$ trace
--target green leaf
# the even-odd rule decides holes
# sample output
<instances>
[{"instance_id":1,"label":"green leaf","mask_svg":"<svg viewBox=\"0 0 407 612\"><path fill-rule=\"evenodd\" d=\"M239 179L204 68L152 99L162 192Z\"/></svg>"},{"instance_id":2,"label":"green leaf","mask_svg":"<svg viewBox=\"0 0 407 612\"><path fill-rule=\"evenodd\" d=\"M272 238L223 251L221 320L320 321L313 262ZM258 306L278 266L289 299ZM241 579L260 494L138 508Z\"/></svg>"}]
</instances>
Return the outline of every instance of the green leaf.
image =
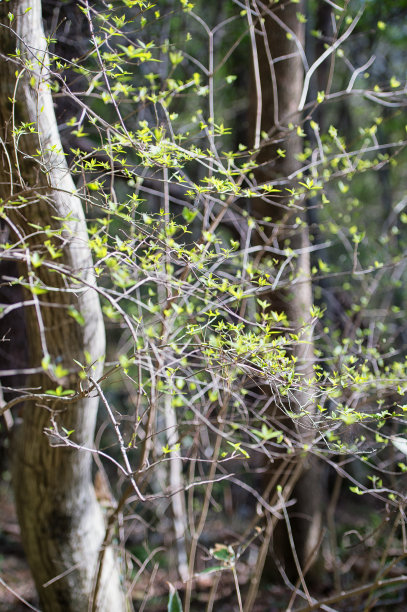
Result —
<instances>
[{"instance_id":1,"label":"green leaf","mask_svg":"<svg viewBox=\"0 0 407 612\"><path fill-rule=\"evenodd\" d=\"M190 208L184 207L182 213L182 215L187 222L190 223L194 220L196 216L198 211L194 210L192 210L188 209Z\"/></svg>"},{"instance_id":2,"label":"green leaf","mask_svg":"<svg viewBox=\"0 0 407 612\"><path fill-rule=\"evenodd\" d=\"M274 438L281 438L278 442L282 441L283 437L283 435L281 431L275 430L272 428L269 429L263 422L262 426L261 431L256 429L251 430L253 434L264 440L270 440Z\"/></svg>"},{"instance_id":3,"label":"green leaf","mask_svg":"<svg viewBox=\"0 0 407 612\"><path fill-rule=\"evenodd\" d=\"M37 251L34 251L30 258L31 260L31 264L36 268L40 266L41 266L43 259L42 259Z\"/></svg>"},{"instance_id":4,"label":"green leaf","mask_svg":"<svg viewBox=\"0 0 407 612\"><path fill-rule=\"evenodd\" d=\"M68 309L68 314L81 326L85 325L85 321L83 315L76 309L72 306L71 305Z\"/></svg>"},{"instance_id":5,"label":"green leaf","mask_svg":"<svg viewBox=\"0 0 407 612\"><path fill-rule=\"evenodd\" d=\"M45 394L53 396L62 397L63 397L76 394L75 393L75 391L70 389L64 390L62 386L60 385L55 389L47 390L46 389Z\"/></svg>"},{"instance_id":6,"label":"green leaf","mask_svg":"<svg viewBox=\"0 0 407 612\"><path fill-rule=\"evenodd\" d=\"M44 371L47 371L51 362L51 357L48 353L46 356L45 355L41 361L41 365Z\"/></svg>"},{"instance_id":7,"label":"green leaf","mask_svg":"<svg viewBox=\"0 0 407 612\"><path fill-rule=\"evenodd\" d=\"M223 544L217 543L214 548L210 550L212 556L219 561L222 561L229 564L233 562L235 558L235 554L232 548Z\"/></svg>"},{"instance_id":8,"label":"green leaf","mask_svg":"<svg viewBox=\"0 0 407 612\"><path fill-rule=\"evenodd\" d=\"M68 438L69 438L72 433L74 433L75 430L74 429L70 430L68 430L64 427L62 427L62 429Z\"/></svg>"},{"instance_id":9,"label":"green leaf","mask_svg":"<svg viewBox=\"0 0 407 612\"><path fill-rule=\"evenodd\" d=\"M62 364L57 364L54 369L54 373L57 379L62 379L65 377L69 374L69 371L68 370L64 368Z\"/></svg>"},{"instance_id":10,"label":"green leaf","mask_svg":"<svg viewBox=\"0 0 407 612\"><path fill-rule=\"evenodd\" d=\"M28 287L32 294L37 295L41 295L47 293L48 290L43 288L39 286L31 286L33 287Z\"/></svg>"},{"instance_id":11,"label":"green leaf","mask_svg":"<svg viewBox=\"0 0 407 612\"><path fill-rule=\"evenodd\" d=\"M181 600L177 591L174 586L170 583L168 583L170 591L168 603L168 609L167 607L168 612L183 612L183 610Z\"/></svg>"},{"instance_id":12,"label":"green leaf","mask_svg":"<svg viewBox=\"0 0 407 612\"><path fill-rule=\"evenodd\" d=\"M87 183L87 188L92 191L97 191L101 189L101 184L97 181L93 182L91 182Z\"/></svg>"}]
</instances>

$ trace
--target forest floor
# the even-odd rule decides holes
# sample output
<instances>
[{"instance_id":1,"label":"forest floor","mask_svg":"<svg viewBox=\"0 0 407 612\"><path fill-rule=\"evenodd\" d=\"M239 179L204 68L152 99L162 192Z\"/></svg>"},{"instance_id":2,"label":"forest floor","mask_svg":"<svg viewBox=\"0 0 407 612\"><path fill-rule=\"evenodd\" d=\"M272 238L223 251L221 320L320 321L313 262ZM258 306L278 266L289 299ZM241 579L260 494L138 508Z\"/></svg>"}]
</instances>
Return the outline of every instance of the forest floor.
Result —
<instances>
[{"instance_id":1,"label":"forest floor","mask_svg":"<svg viewBox=\"0 0 407 612\"><path fill-rule=\"evenodd\" d=\"M4 480L0 485L0 612L26 612L31 609L38 610L39 604L33 580L24 554L10 483ZM136 611L143 609L147 612L166 612L168 593L167 573L159 569L151 582L150 575L141 576L134 587L132 595L134 607ZM223 572L217 591L216 599L213 609L217 612L234 612L239 610L231 572ZM255 606L252 612L280 612L286 609L284 601L287 601L287 590L281 587L276 586L260 595L260 603ZM193 612L200 612L206 609L215 574L211 574L194 589L194 598L192 608ZM182 584L179 589L182 596Z\"/></svg>"},{"instance_id":2,"label":"forest floor","mask_svg":"<svg viewBox=\"0 0 407 612\"><path fill-rule=\"evenodd\" d=\"M25 557L10 484L7 479L0 483L0 612L27 612L27 610L39 610L39 603L34 584ZM218 583L212 609L215 612L238 612L239 608L232 573L228 571L207 574L194 587L191 608L192 612L206 612L214 583ZM144 572L137 580L132 589L133 608L137 612L167 612L168 590L168 569L156 567L154 572ZM290 591L282 585L275 584L262 588L252 612L282 612L287 610L287 603L290 598ZM400 584L399 590L393 593L386 602L376 602L368 609L376 612L405 612L407 608L406 592ZM329 608L317 608L351 612L360 612L364 607L364 603L348 600ZM238 567L240 584L243 598L247 587L247 579L244 569ZM174 583L182 598L185 585ZM307 603L297 599L294 609L304 607ZM324 589L325 596L330 594L330 587ZM363 561L362 557L356 561Z\"/></svg>"},{"instance_id":3,"label":"forest floor","mask_svg":"<svg viewBox=\"0 0 407 612\"><path fill-rule=\"evenodd\" d=\"M0 486L0 606L0 612L26 612L30 608L19 600L23 599L38 608L37 596L33 580L30 573L21 542L20 531L12 496L10 483L2 482Z\"/></svg>"}]
</instances>

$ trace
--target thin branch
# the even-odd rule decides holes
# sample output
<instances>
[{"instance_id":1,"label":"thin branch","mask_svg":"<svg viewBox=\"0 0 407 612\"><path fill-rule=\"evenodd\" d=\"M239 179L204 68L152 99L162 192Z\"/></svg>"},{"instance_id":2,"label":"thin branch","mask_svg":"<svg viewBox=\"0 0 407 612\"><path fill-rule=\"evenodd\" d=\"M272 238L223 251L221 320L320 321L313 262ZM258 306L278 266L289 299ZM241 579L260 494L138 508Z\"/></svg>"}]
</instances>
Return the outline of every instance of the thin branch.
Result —
<instances>
[{"instance_id":1,"label":"thin branch","mask_svg":"<svg viewBox=\"0 0 407 612\"><path fill-rule=\"evenodd\" d=\"M340 38L339 38L314 62L305 75L303 89L298 109L301 112L304 108L310 83L311 78L313 74L316 70L325 60L330 55L347 39L355 28L361 17L363 13L364 9L363 8L358 11L356 16L349 27Z\"/></svg>"},{"instance_id":2,"label":"thin branch","mask_svg":"<svg viewBox=\"0 0 407 612\"><path fill-rule=\"evenodd\" d=\"M7 590L16 598L30 609L34 611L35 612L41 612L40 610L32 605L15 591L0 577L0 584Z\"/></svg>"},{"instance_id":3,"label":"thin branch","mask_svg":"<svg viewBox=\"0 0 407 612\"><path fill-rule=\"evenodd\" d=\"M254 145L254 149L258 149L260 146L261 131L262 111L262 91L260 73L259 60L257 51L256 38L249 0L246 0L247 16L249 27L251 43L251 47L256 93L256 111L255 124Z\"/></svg>"},{"instance_id":4,"label":"thin branch","mask_svg":"<svg viewBox=\"0 0 407 612\"><path fill-rule=\"evenodd\" d=\"M107 411L112 423L115 430L116 435L119 442L120 449L124 462L131 483L136 493L141 501L145 501L145 497L141 493L138 487L132 474L132 470L127 454L126 448L120 429L119 425L113 414L113 412L99 384L91 377L90 380L96 389Z\"/></svg>"},{"instance_id":5,"label":"thin branch","mask_svg":"<svg viewBox=\"0 0 407 612\"><path fill-rule=\"evenodd\" d=\"M367 69L372 65L376 58L374 54L366 63L359 67L360 68L355 69L349 82L348 86L345 91L347 92L345 93L350 93L356 80L356 79L360 73Z\"/></svg>"},{"instance_id":6,"label":"thin branch","mask_svg":"<svg viewBox=\"0 0 407 612\"><path fill-rule=\"evenodd\" d=\"M378 580L372 583L346 591L342 591L341 593L322 599L306 607L300 608L293 612L311 612L320 609L322 605L328 605L342 601L365 593L369 593L380 588L384 588L400 584L407 583L407 575L401 575L403 576L384 580Z\"/></svg>"}]
</instances>

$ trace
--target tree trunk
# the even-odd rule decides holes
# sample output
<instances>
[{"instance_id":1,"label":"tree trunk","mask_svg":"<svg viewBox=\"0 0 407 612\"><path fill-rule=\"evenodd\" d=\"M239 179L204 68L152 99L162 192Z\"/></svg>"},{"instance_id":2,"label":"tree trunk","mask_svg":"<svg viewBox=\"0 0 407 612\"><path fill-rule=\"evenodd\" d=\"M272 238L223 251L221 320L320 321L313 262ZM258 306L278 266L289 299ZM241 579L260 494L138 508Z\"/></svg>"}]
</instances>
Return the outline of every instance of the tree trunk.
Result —
<instances>
[{"instance_id":1,"label":"tree trunk","mask_svg":"<svg viewBox=\"0 0 407 612\"><path fill-rule=\"evenodd\" d=\"M299 48L304 49L305 37L305 27L298 18L298 13L303 11L304 3L285 3L272 8L268 2L257 1L256 29L262 33L256 36L251 107L251 123L252 133L256 133L255 120L257 116L257 132L269 133L272 144L264 146L256 160L262 166L255 171L257 183L270 182L280 178L287 178L301 167L297 157L302 151L302 139L297 133L296 126L301 123L298 108L303 86L304 67ZM305 220L305 210L302 216L296 208L292 213L283 208L273 207L259 199L253 199L253 211L258 219L271 216L273 223L282 223L278 238L283 243L289 236L291 248L301 251L295 262L294 283L289 291L277 291L269 296L271 309L285 311L292 327L296 330L310 323L310 310L313 303L311 277L308 228L290 229L298 225L295 220L300 216ZM292 496L298 500L293 510L307 516L306 520L293 522L296 550L302 566L317 545L321 530L323 498L319 467L311 456L304 463L304 468ZM313 342L311 328L293 348L299 370L305 381L313 378ZM314 433L309 420L305 418L296 422L297 440L300 444L312 443ZM298 412L305 408L308 412L313 413L312 390L305 384L303 389L296 392L295 398ZM285 150L284 158L277 153L277 149ZM291 553L284 555L289 566ZM273 474L279 466L277 461L273 466ZM297 471L288 464L285 470ZM258 117L261 108L261 123ZM286 204L283 198L279 203Z\"/></svg>"},{"instance_id":2,"label":"tree trunk","mask_svg":"<svg viewBox=\"0 0 407 612\"><path fill-rule=\"evenodd\" d=\"M27 290L25 312L30 368L40 368L43 363L44 373L30 376L27 384L37 393L60 386L75 390L79 381L77 361L94 365L92 375L96 379L101 376L105 346L103 321L97 294L83 211L62 152L48 80L48 61L39 0L12 0L0 4L0 32L1 42L0 71L0 145L1 149L0 194L3 201L5 221L10 233L9 242L15 242L17 246L4 252L6 257L14 256L20 261L19 274ZM92 603L100 550L105 534L104 517L95 496L91 473L91 453L68 447L45 433L53 421L59 430L73 431L69 440L83 447L92 447L98 400L94 394L67 405L58 400L27 402L23 409L23 422L14 435L13 478L17 509L25 551L39 593L42 609L47 612L88 612ZM93 610L120 612L126 608L114 554L110 548L105 553L101 580ZM80 325L70 314L72 307L84 317ZM50 268L54 264L68 272L65 276ZM61 253L61 257L52 257L53 249ZM37 291L39 286L46 290L43 294Z\"/></svg>"}]
</instances>

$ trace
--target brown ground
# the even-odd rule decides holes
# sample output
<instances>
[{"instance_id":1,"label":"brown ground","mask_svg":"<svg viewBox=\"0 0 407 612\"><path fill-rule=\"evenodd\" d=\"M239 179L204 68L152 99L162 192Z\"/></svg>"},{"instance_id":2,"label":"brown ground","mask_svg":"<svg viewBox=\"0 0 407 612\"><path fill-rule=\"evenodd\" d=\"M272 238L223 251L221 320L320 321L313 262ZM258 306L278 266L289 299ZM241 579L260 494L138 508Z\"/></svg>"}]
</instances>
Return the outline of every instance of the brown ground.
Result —
<instances>
[{"instance_id":1,"label":"brown ground","mask_svg":"<svg viewBox=\"0 0 407 612\"><path fill-rule=\"evenodd\" d=\"M14 507L10 485L3 480L0 485L0 602L0 612L27 612L30 608L18 599L22 598L36 608L38 604L35 588L24 554L20 537L20 532ZM7 473L2 476L7 476Z\"/></svg>"},{"instance_id":2,"label":"brown ground","mask_svg":"<svg viewBox=\"0 0 407 612\"><path fill-rule=\"evenodd\" d=\"M34 585L24 554L10 485L8 481L8 475L6 472L0 486L0 612L26 612L31 609L38 610L39 604ZM151 576L146 572L138 581L133 590L133 597L134 609L138 612L142 607L146 594L148 599L144 607L145 612L167 612L168 583L168 573L158 569L151 584L150 580ZM214 608L217 612L234 612L238 610L231 572L224 572L219 583ZM205 609L216 574L209 574L194 589L194 595L193 610L197 612ZM284 609L283 604L279 605L276 601L284 601L286 594L283 589L278 593L274 590L264 595L261 601L252 612L279 612ZM182 597L182 586L179 591Z\"/></svg>"}]
</instances>

